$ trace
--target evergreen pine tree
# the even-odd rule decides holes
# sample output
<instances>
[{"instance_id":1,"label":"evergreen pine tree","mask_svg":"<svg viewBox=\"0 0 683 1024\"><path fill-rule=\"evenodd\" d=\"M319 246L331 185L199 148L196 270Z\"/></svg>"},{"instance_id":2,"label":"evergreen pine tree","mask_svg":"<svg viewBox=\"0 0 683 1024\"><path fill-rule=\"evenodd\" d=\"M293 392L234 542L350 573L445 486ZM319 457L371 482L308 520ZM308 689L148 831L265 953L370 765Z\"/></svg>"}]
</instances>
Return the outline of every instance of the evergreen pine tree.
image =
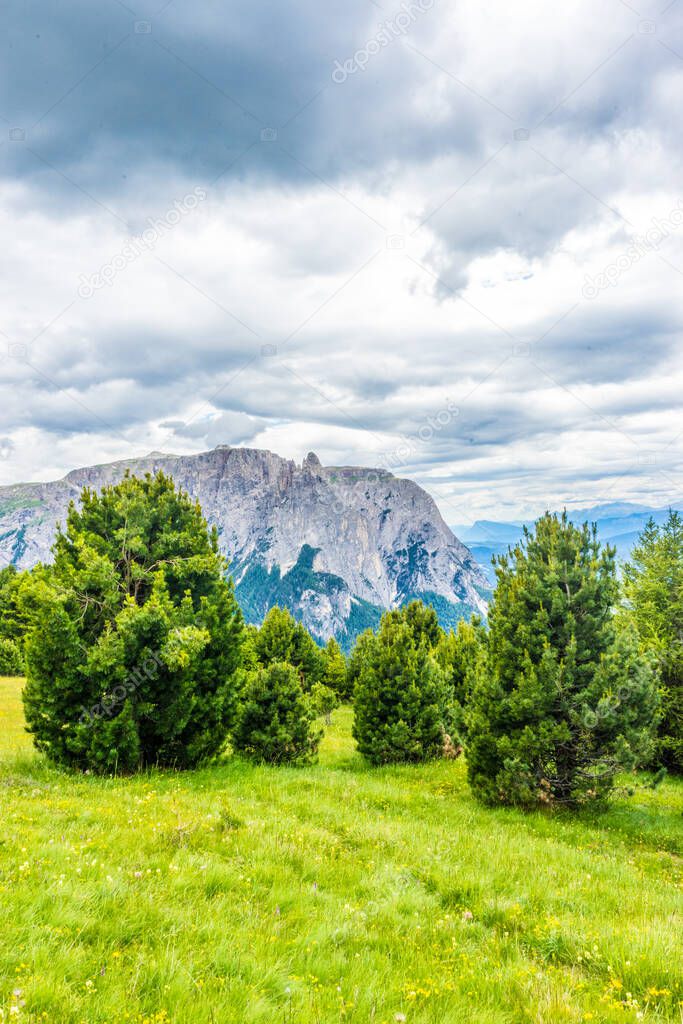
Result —
<instances>
[{"instance_id":1,"label":"evergreen pine tree","mask_svg":"<svg viewBox=\"0 0 683 1024\"><path fill-rule=\"evenodd\" d=\"M449 732L452 737L464 742L466 735L466 713L476 676L478 663L485 650L487 639L486 629L480 616L473 615L469 621L462 619L458 622L455 630L451 630L441 638L435 652L437 660L443 671L452 703L452 720L449 727Z\"/></svg>"},{"instance_id":2,"label":"evergreen pine tree","mask_svg":"<svg viewBox=\"0 0 683 1024\"><path fill-rule=\"evenodd\" d=\"M366 651L369 645L374 642L374 631L370 628L368 628L357 636L353 647L347 660L346 673L346 692L348 695L348 699L353 700L355 695L355 689L357 685Z\"/></svg>"},{"instance_id":3,"label":"evergreen pine tree","mask_svg":"<svg viewBox=\"0 0 683 1024\"><path fill-rule=\"evenodd\" d=\"M274 661L250 676L243 694L243 699L232 735L232 744L235 751L253 761L275 764L305 764L314 761L322 732L315 724L315 714L308 696L303 693L299 672L288 663Z\"/></svg>"},{"instance_id":4,"label":"evergreen pine tree","mask_svg":"<svg viewBox=\"0 0 683 1024\"><path fill-rule=\"evenodd\" d=\"M351 695L348 691L347 680L347 662L336 639L331 638L328 642L324 651L324 671L322 680L323 684L334 692L340 700L348 700Z\"/></svg>"},{"instance_id":5,"label":"evergreen pine tree","mask_svg":"<svg viewBox=\"0 0 683 1024\"><path fill-rule=\"evenodd\" d=\"M375 765L397 762L417 762L438 756L442 753L449 714L448 694L443 674L422 633L413 629L413 623L387 612L383 617L377 635L365 635L360 645L359 674L355 689L353 735L362 754Z\"/></svg>"},{"instance_id":6,"label":"evergreen pine tree","mask_svg":"<svg viewBox=\"0 0 683 1024\"><path fill-rule=\"evenodd\" d=\"M260 666L266 667L274 662L286 662L298 669L304 690L309 691L314 683L322 681L324 673L324 655L304 626L295 620L288 609L274 606L268 612L254 639L254 650Z\"/></svg>"},{"instance_id":7,"label":"evergreen pine tree","mask_svg":"<svg viewBox=\"0 0 683 1024\"><path fill-rule=\"evenodd\" d=\"M337 694L328 686L323 683L315 683L312 688L311 693L311 702L316 714L324 717L326 726L331 724L331 714L334 709L338 707L339 701Z\"/></svg>"},{"instance_id":8,"label":"evergreen pine tree","mask_svg":"<svg viewBox=\"0 0 683 1024\"><path fill-rule=\"evenodd\" d=\"M84 490L80 508L70 507L65 530L58 533L53 568L36 576L31 586L32 624L26 644L27 677L24 700L27 723L37 746L56 762L99 771L130 771L140 766L157 764L188 767L216 754L224 744L235 709L237 671L241 664L243 624L218 548L216 530L209 531L198 505L176 489L170 479L161 474L141 480L130 476L99 494Z\"/></svg>"},{"instance_id":9,"label":"evergreen pine tree","mask_svg":"<svg viewBox=\"0 0 683 1024\"><path fill-rule=\"evenodd\" d=\"M496 563L497 586L490 610L487 659L480 663L468 713L468 773L474 792L486 801L525 805L556 802L572 805L602 798L610 790L615 773L648 755L658 708L656 681L649 660L639 656L633 634L616 635L613 611L618 594L613 548L602 548L587 525L578 530L566 518L547 514L538 521L534 532L525 531L525 541Z\"/></svg>"},{"instance_id":10,"label":"evergreen pine tree","mask_svg":"<svg viewBox=\"0 0 683 1024\"><path fill-rule=\"evenodd\" d=\"M428 649L434 650L444 638L444 633L440 626L436 612L432 606L424 604L421 600L416 599L398 608L385 613L393 623L405 623L411 630L416 646L424 643Z\"/></svg>"},{"instance_id":11,"label":"evergreen pine tree","mask_svg":"<svg viewBox=\"0 0 683 1024\"><path fill-rule=\"evenodd\" d=\"M24 665L21 648L16 641L0 636L0 676L21 676L24 672Z\"/></svg>"},{"instance_id":12,"label":"evergreen pine tree","mask_svg":"<svg viewBox=\"0 0 683 1024\"><path fill-rule=\"evenodd\" d=\"M660 529L652 519L648 522L624 570L624 587L627 604L623 616L636 627L643 649L654 652L661 674L662 715L659 726L656 762L675 772L683 772L683 519L678 512L670 511L667 520Z\"/></svg>"}]
</instances>

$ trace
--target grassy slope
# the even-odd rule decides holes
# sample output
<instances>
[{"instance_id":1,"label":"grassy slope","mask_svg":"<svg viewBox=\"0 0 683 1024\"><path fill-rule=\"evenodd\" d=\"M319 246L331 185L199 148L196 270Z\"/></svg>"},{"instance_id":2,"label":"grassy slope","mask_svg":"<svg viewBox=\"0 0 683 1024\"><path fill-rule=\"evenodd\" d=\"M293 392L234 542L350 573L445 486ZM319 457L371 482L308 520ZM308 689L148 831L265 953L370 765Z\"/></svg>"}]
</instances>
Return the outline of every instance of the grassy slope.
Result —
<instances>
[{"instance_id":1,"label":"grassy slope","mask_svg":"<svg viewBox=\"0 0 683 1024\"><path fill-rule=\"evenodd\" d=\"M75 1024L101 1022L312 1024L332 1022L430 1024L665 1020L680 1021L683 990L682 864L683 784L668 782L658 792L640 791L597 820L485 810L471 800L461 763L381 770L365 770L352 749L349 710L336 712L318 767L301 770L252 768L233 761L195 773L106 780L65 775L46 767L22 739L18 681L0 681L0 1004L9 1020L11 1004L26 1003L11 1019Z\"/></svg>"}]
</instances>

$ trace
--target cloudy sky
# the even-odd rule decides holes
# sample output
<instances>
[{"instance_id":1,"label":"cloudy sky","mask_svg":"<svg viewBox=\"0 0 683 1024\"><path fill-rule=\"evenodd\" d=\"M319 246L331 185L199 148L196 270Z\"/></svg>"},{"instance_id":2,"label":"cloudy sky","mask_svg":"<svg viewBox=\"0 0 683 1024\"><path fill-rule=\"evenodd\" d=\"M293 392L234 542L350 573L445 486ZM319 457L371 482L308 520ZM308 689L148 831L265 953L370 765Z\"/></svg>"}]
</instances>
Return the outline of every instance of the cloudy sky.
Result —
<instances>
[{"instance_id":1,"label":"cloudy sky","mask_svg":"<svg viewBox=\"0 0 683 1024\"><path fill-rule=\"evenodd\" d=\"M299 460L312 448L326 464L381 465L417 480L435 496L448 522L533 514L545 508L626 499L658 505L681 500L683 427L683 205L681 107L683 91L683 0L582 0L555 6L544 0L343 0L260 1L231 9L217 0L8 0L0 36L0 289L0 483L56 478L75 466L162 451L195 452L223 443L264 447Z\"/></svg>"}]
</instances>

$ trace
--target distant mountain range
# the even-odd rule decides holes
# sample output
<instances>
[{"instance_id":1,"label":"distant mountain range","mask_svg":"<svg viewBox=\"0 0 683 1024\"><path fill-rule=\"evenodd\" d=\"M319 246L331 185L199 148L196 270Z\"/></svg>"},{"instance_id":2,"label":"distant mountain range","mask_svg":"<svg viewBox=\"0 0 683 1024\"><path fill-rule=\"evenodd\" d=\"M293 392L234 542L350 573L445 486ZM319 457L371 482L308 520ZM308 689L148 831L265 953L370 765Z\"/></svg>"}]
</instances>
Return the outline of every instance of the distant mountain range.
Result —
<instances>
[{"instance_id":1,"label":"distant mountain range","mask_svg":"<svg viewBox=\"0 0 683 1024\"><path fill-rule=\"evenodd\" d=\"M662 524L668 515L669 508L652 508L638 503L616 502L569 511L570 520L579 525L585 522L596 523L600 539L616 547L618 561L628 560L633 547L648 520L652 517L657 524ZM495 585L495 575L491 561L492 556L505 553L510 545L514 545L522 538L524 525L533 526L534 520L520 521L477 520L473 525L452 525L452 530L468 547L485 572L490 583Z\"/></svg>"},{"instance_id":2,"label":"distant mountain range","mask_svg":"<svg viewBox=\"0 0 683 1024\"><path fill-rule=\"evenodd\" d=\"M433 605L445 627L475 611L485 614L495 576L490 557L503 553L522 537L524 521L479 520L472 525L447 526L430 496L416 484L385 471L356 467L324 467L312 452L299 464L267 451L221 446L211 451L185 457L154 452L143 458L77 469L59 481L0 486L0 563L27 567L49 559L57 522L64 521L69 502L78 499L84 485L96 489L119 480L128 469L137 475L162 470L199 501L208 520L218 528L221 547L229 561L238 596L248 621L259 622L273 604L287 605L321 642L334 635L347 649L361 629L376 625L383 610L419 597ZM597 522L600 539L616 546L619 559L626 560L649 517L662 524L669 510L631 503L609 503L571 511L572 522Z\"/></svg>"},{"instance_id":3,"label":"distant mountain range","mask_svg":"<svg viewBox=\"0 0 683 1024\"><path fill-rule=\"evenodd\" d=\"M312 452L299 464L267 451L223 446L202 454L182 456L154 452L143 458L78 469L59 481L0 487L0 563L26 567L49 560L57 523L64 522L69 502L78 500L84 485L96 490L121 479L127 470L137 475L162 470L201 504L205 517L218 528L221 548L228 558L238 597L248 621L258 623L273 604L287 605L321 642L334 635L346 648L363 628L376 625L383 610L419 597L432 604L446 627L475 611L485 612L489 591L485 575L466 547L455 537L442 518L432 498L413 481L397 478L387 471L355 467L324 467Z\"/></svg>"}]
</instances>

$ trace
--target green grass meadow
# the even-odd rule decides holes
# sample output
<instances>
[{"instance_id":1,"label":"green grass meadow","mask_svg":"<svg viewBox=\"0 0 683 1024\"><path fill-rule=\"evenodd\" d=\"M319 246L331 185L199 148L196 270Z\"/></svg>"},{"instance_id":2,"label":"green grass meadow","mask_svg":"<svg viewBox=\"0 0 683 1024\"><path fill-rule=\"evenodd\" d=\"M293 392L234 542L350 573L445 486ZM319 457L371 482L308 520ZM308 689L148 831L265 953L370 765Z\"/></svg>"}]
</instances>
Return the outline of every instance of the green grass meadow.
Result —
<instances>
[{"instance_id":1,"label":"green grass meadow","mask_svg":"<svg viewBox=\"0 0 683 1024\"><path fill-rule=\"evenodd\" d=\"M462 760L406 768L368 769L353 750L350 709L336 711L317 766L305 769L252 767L232 759L201 771L105 779L59 772L34 753L22 722L19 680L0 680L0 1020L57 1024L144 1022L157 1024L498 1024L683 1020L683 782L667 781L655 792L638 781L634 796L619 796L602 817L493 810L480 807L469 794Z\"/></svg>"}]
</instances>

